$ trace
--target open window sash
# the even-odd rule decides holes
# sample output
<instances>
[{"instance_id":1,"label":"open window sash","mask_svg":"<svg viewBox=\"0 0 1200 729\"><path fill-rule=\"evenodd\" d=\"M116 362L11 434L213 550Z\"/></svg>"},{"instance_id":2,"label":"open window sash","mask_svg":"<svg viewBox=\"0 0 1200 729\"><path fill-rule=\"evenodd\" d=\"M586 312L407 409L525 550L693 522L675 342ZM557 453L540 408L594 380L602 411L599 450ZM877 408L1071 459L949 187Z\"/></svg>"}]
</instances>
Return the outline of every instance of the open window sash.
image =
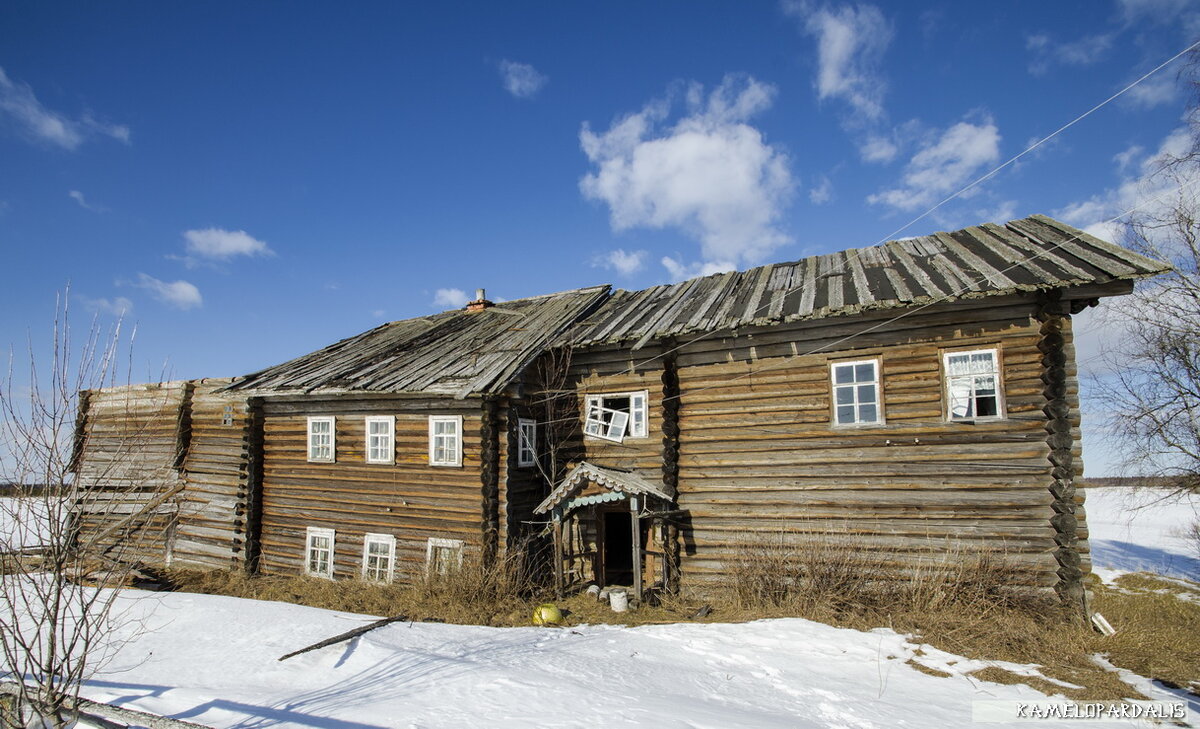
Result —
<instances>
[{"instance_id":1,"label":"open window sash","mask_svg":"<svg viewBox=\"0 0 1200 729\"><path fill-rule=\"evenodd\" d=\"M602 407L598 405L593 405L589 408L585 426L585 433L591 436L619 443L623 442L627 430L629 419L629 413Z\"/></svg>"}]
</instances>

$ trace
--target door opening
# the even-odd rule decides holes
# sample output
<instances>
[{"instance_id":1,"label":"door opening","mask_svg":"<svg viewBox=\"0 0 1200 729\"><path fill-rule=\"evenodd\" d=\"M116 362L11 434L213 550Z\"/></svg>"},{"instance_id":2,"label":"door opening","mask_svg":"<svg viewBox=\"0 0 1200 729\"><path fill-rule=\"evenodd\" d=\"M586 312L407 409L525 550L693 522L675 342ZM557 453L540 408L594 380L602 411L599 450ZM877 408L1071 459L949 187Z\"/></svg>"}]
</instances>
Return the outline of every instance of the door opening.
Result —
<instances>
[{"instance_id":1,"label":"door opening","mask_svg":"<svg viewBox=\"0 0 1200 729\"><path fill-rule=\"evenodd\" d=\"M604 513L604 585L631 585L633 581L632 528L631 516L628 511L613 511Z\"/></svg>"}]
</instances>

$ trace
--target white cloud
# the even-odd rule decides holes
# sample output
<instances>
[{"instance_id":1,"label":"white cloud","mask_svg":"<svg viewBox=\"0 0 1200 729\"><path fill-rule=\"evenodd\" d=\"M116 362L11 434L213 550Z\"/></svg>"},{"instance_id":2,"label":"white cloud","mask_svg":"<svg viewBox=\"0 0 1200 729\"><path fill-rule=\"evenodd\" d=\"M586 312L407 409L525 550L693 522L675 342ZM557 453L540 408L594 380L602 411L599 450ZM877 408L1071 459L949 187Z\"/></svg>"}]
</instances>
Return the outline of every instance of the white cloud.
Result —
<instances>
[{"instance_id":1,"label":"white cloud","mask_svg":"<svg viewBox=\"0 0 1200 729\"><path fill-rule=\"evenodd\" d=\"M242 230L230 231L218 228L186 230L183 234L186 244L186 251L189 262L201 259L220 261L228 260L237 256L269 256L275 254L266 243L251 236Z\"/></svg>"},{"instance_id":2,"label":"white cloud","mask_svg":"<svg viewBox=\"0 0 1200 729\"><path fill-rule=\"evenodd\" d=\"M133 308L133 302L129 299L124 297L104 298L92 299L85 296L79 296L78 298L88 310L120 317L132 312Z\"/></svg>"},{"instance_id":3,"label":"white cloud","mask_svg":"<svg viewBox=\"0 0 1200 729\"><path fill-rule=\"evenodd\" d=\"M680 281L700 276L706 276L719 273L736 270L736 265L727 261L704 261L689 263L665 255L660 262L668 271L670 278L674 281Z\"/></svg>"},{"instance_id":4,"label":"white cloud","mask_svg":"<svg viewBox=\"0 0 1200 729\"><path fill-rule=\"evenodd\" d=\"M1154 154L1142 155L1141 148L1133 147L1116 156L1115 160L1121 177L1117 185L1089 198L1072 203L1054 212L1055 216L1100 238L1120 243L1125 233L1122 221L1108 222L1111 218L1135 208L1151 216L1166 214L1170 206L1178 202L1178 194L1194 196L1198 194L1195 188L1196 179L1177 180L1168 174L1158 174L1162 158L1167 157L1181 157L1190 150L1192 142L1191 131L1186 127L1178 127L1165 137ZM1181 183L1192 188L1181 193L1172 194ZM1195 175L1195 166L1184 168L1182 172ZM1134 163L1139 154L1142 160Z\"/></svg>"},{"instance_id":5,"label":"white cloud","mask_svg":"<svg viewBox=\"0 0 1200 729\"><path fill-rule=\"evenodd\" d=\"M471 299L466 292L457 288L440 288L436 290L432 305L446 309L453 309L462 308Z\"/></svg>"},{"instance_id":6,"label":"white cloud","mask_svg":"<svg viewBox=\"0 0 1200 729\"><path fill-rule=\"evenodd\" d=\"M879 119L883 113L882 99L887 87L879 71L883 55L893 38L893 29L878 7L871 5L844 6L834 9L824 5L818 9L808 2L789 2L784 4L784 11L802 21L804 30L817 39L818 65L816 83L819 99L836 98L848 103L857 118L869 121Z\"/></svg>"},{"instance_id":7,"label":"white cloud","mask_svg":"<svg viewBox=\"0 0 1200 729\"><path fill-rule=\"evenodd\" d=\"M34 141L53 145L68 150L75 150L90 136L97 134L108 136L129 144L130 132L127 126L101 123L87 113L78 120L71 119L42 105L37 99L29 85L12 81L0 67L0 115L7 117L22 135Z\"/></svg>"},{"instance_id":8,"label":"white cloud","mask_svg":"<svg viewBox=\"0 0 1200 729\"><path fill-rule=\"evenodd\" d=\"M988 221L1000 224L1016 219L1017 200L1007 200L1000 202L993 207L978 209L975 213L975 217L976 221Z\"/></svg>"},{"instance_id":9,"label":"white cloud","mask_svg":"<svg viewBox=\"0 0 1200 729\"><path fill-rule=\"evenodd\" d=\"M1140 83L1129 90L1122 98L1126 104L1144 109L1148 109L1173 102L1178 95L1179 87L1174 76L1164 70Z\"/></svg>"},{"instance_id":10,"label":"white cloud","mask_svg":"<svg viewBox=\"0 0 1200 729\"><path fill-rule=\"evenodd\" d=\"M386 312L385 310L381 309L376 309L371 312L372 318L383 318Z\"/></svg>"},{"instance_id":11,"label":"white cloud","mask_svg":"<svg viewBox=\"0 0 1200 729\"><path fill-rule=\"evenodd\" d=\"M823 205L829 203L833 197L833 188L831 180L827 176L823 175L819 179L819 183L808 191L810 200L814 205Z\"/></svg>"},{"instance_id":12,"label":"white cloud","mask_svg":"<svg viewBox=\"0 0 1200 729\"><path fill-rule=\"evenodd\" d=\"M157 299L174 307L185 310L201 306L203 302L201 295L197 287L189 282L182 280L171 282L165 282L143 273L138 273L138 280L134 285L148 291Z\"/></svg>"},{"instance_id":13,"label":"white cloud","mask_svg":"<svg viewBox=\"0 0 1200 729\"><path fill-rule=\"evenodd\" d=\"M623 276L629 276L643 269L647 252L643 250L629 251L622 249L617 249L596 257L592 261L592 266L606 268L612 270Z\"/></svg>"},{"instance_id":14,"label":"white cloud","mask_svg":"<svg viewBox=\"0 0 1200 729\"><path fill-rule=\"evenodd\" d=\"M1125 172L1141 159L1145 154L1145 149L1140 145L1132 145L1124 151L1114 155L1113 159L1121 173Z\"/></svg>"},{"instance_id":15,"label":"white cloud","mask_svg":"<svg viewBox=\"0 0 1200 729\"><path fill-rule=\"evenodd\" d=\"M83 208L89 211L96 212L106 212L108 209L103 206L91 204L87 201L83 193L77 190L72 190L68 192L68 196L73 199Z\"/></svg>"},{"instance_id":16,"label":"white cloud","mask_svg":"<svg viewBox=\"0 0 1200 729\"><path fill-rule=\"evenodd\" d=\"M704 260L754 264L791 239L779 228L779 220L790 199L794 185L785 152L766 143L760 132L746 121L771 107L776 89L746 76L729 76L706 97L700 84L690 84L685 95L687 114L671 125L666 124L672 105L668 99L651 102L641 111L618 119L607 132L595 133L585 122L580 133L581 147L596 169L581 178L580 188L585 197L608 204L612 229L620 231L636 227L680 229L700 242Z\"/></svg>"},{"instance_id":17,"label":"white cloud","mask_svg":"<svg viewBox=\"0 0 1200 729\"><path fill-rule=\"evenodd\" d=\"M504 88L515 97L525 99L532 98L544 87L548 80L547 76L539 72L531 65L504 59L499 64L499 70Z\"/></svg>"},{"instance_id":18,"label":"white cloud","mask_svg":"<svg viewBox=\"0 0 1200 729\"><path fill-rule=\"evenodd\" d=\"M867 197L869 203L886 205L901 210L911 210L931 205L959 189L979 173L982 167L993 164L998 160L1000 135L997 127L989 117L977 123L963 121L952 126L935 139L928 141L909 161L899 186Z\"/></svg>"},{"instance_id":19,"label":"white cloud","mask_svg":"<svg viewBox=\"0 0 1200 729\"><path fill-rule=\"evenodd\" d=\"M1102 59L1112 47L1115 36L1114 32L1086 36L1071 42L1057 41L1045 33L1037 33L1026 36L1026 48L1032 55L1028 68L1030 72L1039 75L1044 74L1054 63L1081 67L1091 65Z\"/></svg>"},{"instance_id":20,"label":"white cloud","mask_svg":"<svg viewBox=\"0 0 1200 729\"><path fill-rule=\"evenodd\" d=\"M884 163L891 162L898 155L899 147L893 140L881 135L869 135L859 146L859 154L864 162Z\"/></svg>"}]
</instances>

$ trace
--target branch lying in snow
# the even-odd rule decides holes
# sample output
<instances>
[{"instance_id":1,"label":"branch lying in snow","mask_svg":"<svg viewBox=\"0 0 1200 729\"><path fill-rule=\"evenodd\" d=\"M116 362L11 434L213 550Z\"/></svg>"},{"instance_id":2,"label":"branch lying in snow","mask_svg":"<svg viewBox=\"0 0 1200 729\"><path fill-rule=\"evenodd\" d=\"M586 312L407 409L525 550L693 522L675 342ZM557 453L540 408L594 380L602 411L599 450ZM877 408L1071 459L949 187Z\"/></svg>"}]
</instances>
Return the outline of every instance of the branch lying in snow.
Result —
<instances>
[{"instance_id":1,"label":"branch lying in snow","mask_svg":"<svg viewBox=\"0 0 1200 729\"><path fill-rule=\"evenodd\" d=\"M205 725L164 717L158 715L97 702L82 698L69 701L65 708L75 713L81 718L104 729L125 729L129 726L147 727L149 729L211 729ZM9 681L0 681L0 695L20 697L22 688L16 683Z\"/></svg>"},{"instance_id":2,"label":"branch lying in snow","mask_svg":"<svg viewBox=\"0 0 1200 729\"><path fill-rule=\"evenodd\" d=\"M332 637L280 657L277 661L283 661L294 656L352 639L372 630L396 622L409 621L408 615L398 615L379 620Z\"/></svg>"}]
</instances>

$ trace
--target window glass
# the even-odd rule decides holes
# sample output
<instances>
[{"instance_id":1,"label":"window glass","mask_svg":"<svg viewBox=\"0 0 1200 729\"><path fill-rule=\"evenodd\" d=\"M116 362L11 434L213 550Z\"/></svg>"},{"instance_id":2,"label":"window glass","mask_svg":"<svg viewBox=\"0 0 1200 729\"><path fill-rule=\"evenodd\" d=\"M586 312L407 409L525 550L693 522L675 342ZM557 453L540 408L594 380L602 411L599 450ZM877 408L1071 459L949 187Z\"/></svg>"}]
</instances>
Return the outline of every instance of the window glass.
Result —
<instances>
[{"instance_id":1,"label":"window glass","mask_svg":"<svg viewBox=\"0 0 1200 729\"><path fill-rule=\"evenodd\" d=\"M949 353L945 354L946 389L948 400L948 416L950 420L968 420L1001 417L1000 394L998 390L999 371L996 350L982 350L973 352Z\"/></svg>"},{"instance_id":2,"label":"window glass","mask_svg":"<svg viewBox=\"0 0 1200 729\"><path fill-rule=\"evenodd\" d=\"M878 400L878 364L876 360L845 363L835 363L831 365L831 378L833 383L834 409L834 418L837 425L874 424L881 422Z\"/></svg>"},{"instance_id":3,"label":"window glass","mask_svg":"<svg viewBox=\"0 0 1200 729\"><path fill-rule=\"evenodd\" d=\"M633 393L618 393L588 396L586 400L586 409L584 431L586 435L620 442L624 437L646 437L648 430L648 416L647 395L644 391Z\"/></svg>"}]
</instances>

